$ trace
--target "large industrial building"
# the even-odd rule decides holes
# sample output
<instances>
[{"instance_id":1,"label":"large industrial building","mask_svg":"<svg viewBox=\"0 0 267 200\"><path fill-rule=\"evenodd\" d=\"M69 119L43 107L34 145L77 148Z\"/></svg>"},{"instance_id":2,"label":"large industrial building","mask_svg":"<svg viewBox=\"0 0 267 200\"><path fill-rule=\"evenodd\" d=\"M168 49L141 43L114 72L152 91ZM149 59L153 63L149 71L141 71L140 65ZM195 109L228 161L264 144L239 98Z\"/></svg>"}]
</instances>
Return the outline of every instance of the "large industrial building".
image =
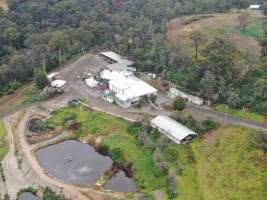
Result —
<instances>
[{"instance_id":1,"label":"large industrial building","mask_svg":"<svg viewBox=\"0 0 267 200\"><path fill-rule=\"evenodd\" d=\"M151 126L156 129L167 137L174 142L178 144L185 143L190 140L197 136L197 133L196 133L183 125L174 120L169 117L160 115L155 118L151 120Z\"/></svg>"},{"instance_id":2,"label":"large industrial building","mask_svg":"<svg viewBox=\"0 0 267 200\"><path fill-rule=\"evenodd\" d=\"M108 82L108 87L110 92L113 93L114 98L115 102L121 106L121 107L126 108L130 107L141 101L143 98L148 97L152 95L156 95L157 94L157 90L145 82L134 76L131 72L127 71L122 71L108 70L108 69L101 72L100 77Z\"/></svg>"}]
</instances>

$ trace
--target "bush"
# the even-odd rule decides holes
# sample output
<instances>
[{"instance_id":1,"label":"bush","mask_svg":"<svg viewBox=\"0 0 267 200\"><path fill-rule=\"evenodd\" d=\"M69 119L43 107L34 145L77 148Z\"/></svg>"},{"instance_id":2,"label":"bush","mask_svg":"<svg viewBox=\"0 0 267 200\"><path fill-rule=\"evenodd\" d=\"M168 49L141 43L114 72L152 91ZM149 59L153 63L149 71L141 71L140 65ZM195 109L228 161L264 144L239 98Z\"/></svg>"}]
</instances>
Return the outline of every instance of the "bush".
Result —
<instances>
[{"instance_id":1,"label":"bush","mask_svg":"<svg viewBox=\"0 0 267 200\"><path fill-rule=\"evenodd\" d=\"M127 132L131 134L132 135L137 136L138 134L141 130L141 123L139 122L135 122L131 124L130 124L127 129Z\"/></svg>"},{"instance_id":2,"label":"bush","mask_svg":"<svg viewBox=\"0 0 267 200\"><path fill-rule=\"evenodd\" d=\"M0 96L8 95L14 93L17 89L21 87L22 85L20 82L16 81L14 81L14 82L10 84L2 89L0 89Z\"/></svg>"},{"instance_id":3,"label":"bush","mask_svg":"<svg viewBox=\"0 0 267 200\"><path fill-rule=\"evenodd\" d=\"M252 109L256 111L254 112L256 112L265 116L267 116L267 102L261 102L263 103L259 103Z\"/></svg>"},{"instance_id":4,"label":"bush","mask_svg":"<svg viewBox=\"0 0 267 200\"><path fill-rule=\"evenodd\" d=\"M206 120L201 123L201 128L200 126L201 133L206 133L217 128L218 128L219 124L218 123L213 121L214 120L208 119Z\"/></svg>"},{"instance_id":5,"label":"bush","mask_svg":"<svg viewBox=\"0 0 267 200\"><path fill-rule=\"evenodd\" d=\"M173 109L179 111L180 111L184 110L186 105L186 101L182 98L180 97L176 97L173 103Z\"/></svg>"},{"instance_id":6,"label":"bush","mask_svg":"<svg viewBox=\"0 0 267 200\"><path fill-rule=\"evenodd\" d=\"M173 147L169 147L164 151L164 155L167 161L172 162L173 162L177 160L178 152L177 148Z\"/></svg>"},{"instance_id":7,"label":"bush","mask_svg":"<svg viewBox=\"0 0 267 200\"><path fill-rule=\"evenodd\" d=\"M120 148L115 148L110 151L110 155L113 160L117 162L120 162L123 158L123 153Z\"/></svg>"},{"instance_id":8,"label":"bush","mask_svg":"<svg viewBox=\"0 0 267 200\"><path fill-rule=\"evenodd\" d=\"M157 98L157 96L153 94L151 95L149 96L151 97L149 97L152 103L156 103L155 102Z\"/></svg>"},{"instance_id":9,"label":"bush","mask_svg":"<svg viewBox=\"0 0 267 200\"><path fill-rule=\"evenodd\" d=\"M171 199L172 199L176 197L177 197L178 193L177 188L177 184L176 177L175 173L170 173L168 177L168 194Z\"/></svg>"},{"instance_id":10,"label":"bush","mask_svg":"<svg viewBox=\"0 0 267 200\"><path fill-rule=\"evenodd\" d=\"M48 83L48 82L45 71L41 68L35 68L33 72L33 76L34 82L39 89L43 89Z\"/></svg>"}]
</instances>

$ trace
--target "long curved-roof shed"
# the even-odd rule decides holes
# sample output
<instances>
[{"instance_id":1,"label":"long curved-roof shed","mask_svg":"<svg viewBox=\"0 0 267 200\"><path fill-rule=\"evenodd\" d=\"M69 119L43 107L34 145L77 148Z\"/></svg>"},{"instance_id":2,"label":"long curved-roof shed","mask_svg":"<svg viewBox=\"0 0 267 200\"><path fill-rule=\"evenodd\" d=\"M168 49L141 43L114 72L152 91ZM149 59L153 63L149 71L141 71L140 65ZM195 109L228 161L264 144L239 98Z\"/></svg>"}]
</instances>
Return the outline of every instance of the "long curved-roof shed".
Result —
<instances>
[{"instance_id":1,"label":"long curved-roof shed","mask_svg":"<svg viewBox=\"0 0 267 200\"><path fill-rule=\"evenodd\" d=\"M160 115L151 120L151 126L156 129L167 137L174 142L178 144L183 143L197 136L197 133L196 133L185 126L181 124L167 116L164 116Z\"/></svg>"}]
</instances>

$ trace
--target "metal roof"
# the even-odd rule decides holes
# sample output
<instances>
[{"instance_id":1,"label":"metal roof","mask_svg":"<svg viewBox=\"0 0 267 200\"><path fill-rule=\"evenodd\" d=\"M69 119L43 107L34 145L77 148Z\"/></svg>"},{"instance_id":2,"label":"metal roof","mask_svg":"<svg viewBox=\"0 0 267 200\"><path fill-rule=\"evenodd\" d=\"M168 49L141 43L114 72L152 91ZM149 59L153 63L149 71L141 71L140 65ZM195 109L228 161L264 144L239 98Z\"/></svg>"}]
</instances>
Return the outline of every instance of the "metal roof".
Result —
<instances>
[{"instance_id":1,"label":"metal roof","mask_svg":"<svg viewBox=\"0 0 267 200\"><path fill-rule=\"evenodd\" d=\"M250 7L248 8L253 9L258 9L262 6L260 5L250 5Z\"/></svg>"},{"instance_id":2,"label":"metal roof","mask_svg":"<svg viewBox=\"0 0 267 200\"><path fill-rule=\"evenodd\" d=\"M101 74L101 78L109 80L109 84L111 89L114 88L121 90L123 90L123 94L127 96L129 98L127 99L132 99L147 95L149 95L157 93L157 90L153 87L151 86L147 83L136 77L130 72L120 72L116 71L104 70Z\"/></svg>"},{"instance_id":3,"label":"metal roof","mask_svg":"<svg viewBox=\"0 0 267 200\"><path fill-rule=\"evenodd\" d=\"M125 59L118 54L114 52L110 51L107 52L101 52L100 54L112 60L117 62L118 63L127 67L132 65L135 63L129 60Z\"/></svg>"},{"instance_id":4,"label":"metal roof","mask_svg":"<svg viewBox=\"0 0 267 200\"><path fill-rule=\"evenodd\" d=\"M165 135L176 143L180 144L182 140L191 135L196 135L198 134L183 125L172 119L169 117L160 115L151 120L151 125L156 128L161 132L162 132L163 130Z\"/></svg>"}]
</instances>

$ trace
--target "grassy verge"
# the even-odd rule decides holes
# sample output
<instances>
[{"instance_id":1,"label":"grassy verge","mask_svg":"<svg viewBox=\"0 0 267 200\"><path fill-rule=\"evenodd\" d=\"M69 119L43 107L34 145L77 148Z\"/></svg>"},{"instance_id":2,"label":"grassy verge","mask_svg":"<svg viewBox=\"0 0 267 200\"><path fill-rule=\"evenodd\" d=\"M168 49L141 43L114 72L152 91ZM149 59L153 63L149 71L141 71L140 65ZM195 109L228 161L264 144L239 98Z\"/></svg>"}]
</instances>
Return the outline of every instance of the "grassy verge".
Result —
<instances>
[{"instance_id":1,"label":"grassy verge","mask_svg":"<svg viewBox=\"0 0 267 200\"><path fill-rule=\"evenodd\" d=\"M40 94L41 92L37 87L36 85L32 85L32 87L24 92L23 96L24 102L28 103L31 102L36 102L43 101L48 99L48 94L44 93L45 94Z\"/></svg>"},{"instance_id":2,"label":"grassy verge","mask_svg":"<svg viewBox=\"0 0 267 200\"><path fill-rule=\"evenodd\" d=\"M252 112L246 111L248 110L243 110L233 109L228 107L227 112L229 115L243 119L249 120L260 123L265 123L267 122L267 118L265 116ZM217 111L225 113L226 111L225 105L221 104L219 104L214 106L214 109Z\"/></svg>"},{"instance_id":3,"label":"grassy verge","mask_svg":"<svg viewBox=\"0 0 267 200\"><path fill-rule=\"evenodd\" d=\"M9 148L9 146L6 140L6 130L3 123L1 121L0 123L0 161L5 157L8 152Z\"/></svg>"}]
</instances>

